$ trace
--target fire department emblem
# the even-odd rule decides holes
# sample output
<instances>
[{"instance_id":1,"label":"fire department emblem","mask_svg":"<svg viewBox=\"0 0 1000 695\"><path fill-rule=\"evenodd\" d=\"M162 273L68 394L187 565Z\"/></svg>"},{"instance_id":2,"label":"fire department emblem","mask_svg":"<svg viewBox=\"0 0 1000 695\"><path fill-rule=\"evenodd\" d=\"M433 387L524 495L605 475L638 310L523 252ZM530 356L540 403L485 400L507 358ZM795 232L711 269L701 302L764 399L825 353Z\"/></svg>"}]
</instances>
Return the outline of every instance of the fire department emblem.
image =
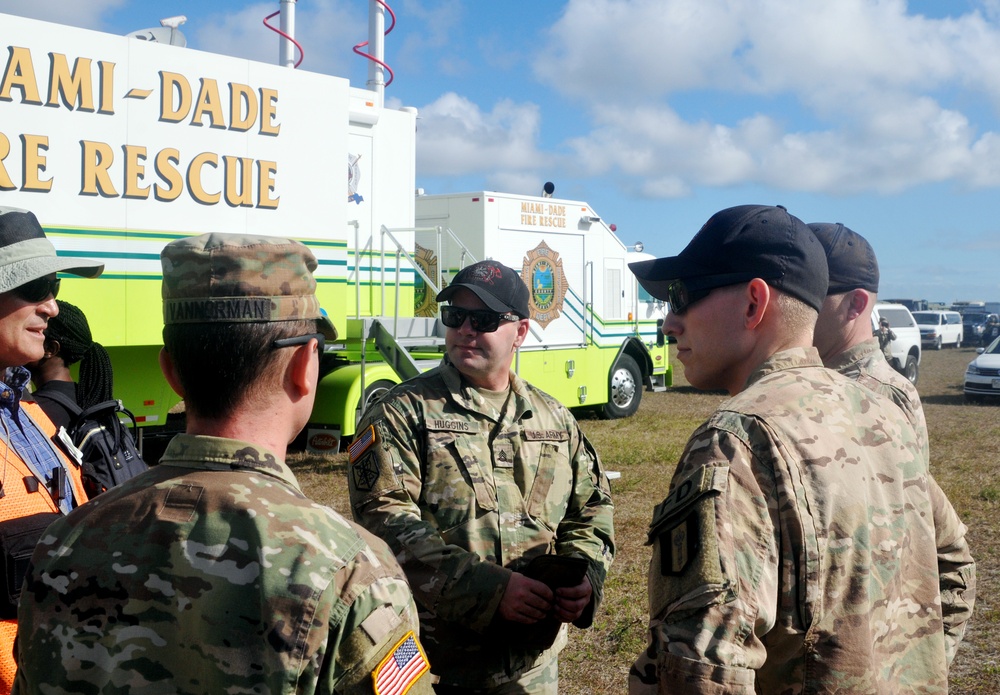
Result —
<instances>
[{"instance_id":1,"label":"fire department emblem","mask_svg":"<svg viewBox=\"0 0 1000 695\"><path fill-rule=\"evenodd\" d=\"M353 202L359 205L364 198L358 193L361 173L358 165L361 155L348 153L348 202Z\"/></svg>"},{"instance_id":2,"label":"fire department emblem","mask_svg":"<svg viewBox=\"0 0 1000 695\"><path fill-rule=\"evenodd\" d=\"M430 317L436 317L438 310L438 305L433 294L422 277L416 273L414 284L414 308L415 316ZM438 277L438 260L431 250L416 244L414 259L424 273L433 280Z\"/></svg>"},{"instance_id":3,"label":"fire department emblem","mask_svg":"<svg viewBox=\"0 0 1000 695\"><path fill-rule=\"evenodd\" d=\"M521 277L529 289L529 309L531 318L544 328L552 321L557 319L560 315L568 285L559 254L551 249L543 240L535 249L531 250L523 260Z\"/></svg>"}]
</instances>

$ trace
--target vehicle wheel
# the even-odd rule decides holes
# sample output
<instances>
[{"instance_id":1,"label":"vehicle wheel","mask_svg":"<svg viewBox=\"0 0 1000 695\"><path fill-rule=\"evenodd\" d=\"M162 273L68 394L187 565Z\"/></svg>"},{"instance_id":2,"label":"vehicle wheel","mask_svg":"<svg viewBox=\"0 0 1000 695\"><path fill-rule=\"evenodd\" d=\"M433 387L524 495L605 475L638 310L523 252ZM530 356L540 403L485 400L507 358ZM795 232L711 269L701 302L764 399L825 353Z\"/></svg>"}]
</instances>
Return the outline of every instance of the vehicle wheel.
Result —
<instances>
[{"instance_id":1,"label":"vehicle wheel","mask_svg":"<svg viewBox=\"0 0 1000 695\"><path fill-rule=\"evenodd\" d=\"M934 345L934 349L937 350L941 350L943 342L942 343L942 339L939 335L935 341Z\"/></svg>"},{"instance_id":2,"label":"vehicle wheel","mask_svg":"<svg viewBox=\"0 0 1000 695\"><path fill-rule=\"evenodd\" d=\"M363 415L369 407L380 400L389 390L395 386L395 383L389 380L377 380L366 387L359 409L359 415Z\"/></svg>"},{"instance_id":3,"label":"vehicle wheel","mask_svg":"<svg viewBox=\"0 0 1000 695\"><path fill-rule=\"evenodd\" d=\"M960 335L957 340L955 346L956 349L960 349L962 346L962 336Z\"/></svg>"},{"instance_id":4,"label":"vehicle wheel","mask_svg":"<svg viewBox=\"0 0 1000 695\"><path fill-rule=\"evenodd\" d=\"M642 377L638 366L634 359L626 354L622 354L613 367L609 377L609 401L603 406L602 413L605 418L612 419L622 418L630 416L637 411L642 397Z\"/></svg>"},{"instance_id":5,"label":"vehicle wheel","mask_svg":"<svg viewBox=\"0 0 1000 695\"><path fill-rule=\"evenodd\" d=\"M912 384L916 385L919 374L919 367L915 356L909 355L907 358L905 366L902 373Z\"/></svg>"}]
</instances>

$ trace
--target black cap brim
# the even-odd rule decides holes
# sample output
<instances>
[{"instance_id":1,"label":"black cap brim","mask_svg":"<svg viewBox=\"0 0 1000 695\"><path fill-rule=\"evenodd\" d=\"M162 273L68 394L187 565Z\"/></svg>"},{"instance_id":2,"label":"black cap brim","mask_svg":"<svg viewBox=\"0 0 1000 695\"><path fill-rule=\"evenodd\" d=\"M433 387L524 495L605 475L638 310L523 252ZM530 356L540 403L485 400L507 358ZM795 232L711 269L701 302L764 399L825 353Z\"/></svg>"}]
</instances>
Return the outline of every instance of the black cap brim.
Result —
<instances>
[{"instance_id":1,"label":"black cap brim","mask_svg":"<svg viewBox=\"0 0 1000 695\"><path fill-rule=\"evenodd\" d=\"M714 270L702 266L682 256L674 256L634 262L629 264L630 269L636 277L642 287L654 297L663 300L667 300L667 287L675 280L714 274Z\"/></svg>"}]
</instances>

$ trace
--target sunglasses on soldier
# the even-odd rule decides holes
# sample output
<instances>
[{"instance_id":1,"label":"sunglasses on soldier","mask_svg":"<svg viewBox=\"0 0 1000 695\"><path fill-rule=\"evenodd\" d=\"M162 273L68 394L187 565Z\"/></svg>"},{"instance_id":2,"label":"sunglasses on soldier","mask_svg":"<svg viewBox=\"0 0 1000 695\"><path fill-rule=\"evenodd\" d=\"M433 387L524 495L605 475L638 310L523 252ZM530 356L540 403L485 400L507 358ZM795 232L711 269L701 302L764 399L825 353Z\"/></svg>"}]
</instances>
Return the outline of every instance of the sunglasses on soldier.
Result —
<instances>
[{"instance_id":1,"label":"sunglasses on soldier","mask_svg":"<svg viewBox=\"0 0 1000 695\"><path fill-rule=\"evenodd\" d=\"M726 274L703 276L691 278L673 280L666 287L665 298L669 305L669 310L676 315L683 315L690 306L708 296L713 290L746 282L762 276L754 273L730 273ZM761 279L776 279L769 277Z\"/></svg>"},{"instance_id":2,"label":"sunglasses on soldier","mask_svg":"<svg viewBox=\"0 0 1000 695\"><path fill-rule=\"evenodd\" d=\"M28 303L39 303L44 302L50 298L57 297L60 287L60 281L55 275L41 277L34 280L30 281L11 290L15 296Z\"/></svg>"},{"instance_id":3,"label":"sunglasses on soldier","mask_svg":"<svg viewBox=\"0 0 1000 695\"><path fill-rule=\"evenodd\" d=\"M277 339L272 342L272 348L277 349L308 344L309 340L316 339L318 344L318 352L322 355L325 348L325 336L321 333L311 333L287 338Z\"/></svg>"},{"instance_id":4,"label":"sunglasses on soldier","mask_svg":"<svg viewBox=\"0 0 1000 695\"><path fill-rule=\"evenodd\" d=\"M441 307L441 321L447 328L460 328L468 317L473 330L484 333L495 332L499 327L502 320L515 322L521 320L518 316L510 312L503 313L490 310L475 310L448 305Z\"/></svg>"}]
</instances>

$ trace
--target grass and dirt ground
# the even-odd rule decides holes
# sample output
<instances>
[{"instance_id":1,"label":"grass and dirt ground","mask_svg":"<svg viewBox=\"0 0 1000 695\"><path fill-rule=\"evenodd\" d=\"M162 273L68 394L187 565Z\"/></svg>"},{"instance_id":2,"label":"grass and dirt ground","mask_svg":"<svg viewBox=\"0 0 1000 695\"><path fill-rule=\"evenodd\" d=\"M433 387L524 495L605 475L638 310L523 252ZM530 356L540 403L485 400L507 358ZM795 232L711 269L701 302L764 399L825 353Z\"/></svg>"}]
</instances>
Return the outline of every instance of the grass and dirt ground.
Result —
<instances>
[{"instance_id":1,"label":"grass and dirt ground","mask_svg":"<svg viewBox=\"0 0 1000 695\"><path fill-rule=\"evenodd\" d=\"M592 629L583 631L571 627L570 643L560 658L561 694L615 694L625 692L629 665L646 644L646 577L650 552L643 542L653 506L665 497L674 467L688 437L725 396L721 393L702 393L686 385L682 366L675 361L675 386L664 393L645 393L638 413L629 419L610 421L581 417L581 427L594 444L608 471L620 471L621 477L613 482L617 555L606 584L604 603ZM978 596L973 619L950 672L951 693L958 695L1000 693L1000 464L1000 394L996 404L966 404L961 391L965 366L976 356L974 347L924 352L918 384L929 430L932 471L966 525L978 572ZM346 454L323 458L294 454L289 461L308 495L349 515L346 479Z\"/></svg>"}]
</instances>

